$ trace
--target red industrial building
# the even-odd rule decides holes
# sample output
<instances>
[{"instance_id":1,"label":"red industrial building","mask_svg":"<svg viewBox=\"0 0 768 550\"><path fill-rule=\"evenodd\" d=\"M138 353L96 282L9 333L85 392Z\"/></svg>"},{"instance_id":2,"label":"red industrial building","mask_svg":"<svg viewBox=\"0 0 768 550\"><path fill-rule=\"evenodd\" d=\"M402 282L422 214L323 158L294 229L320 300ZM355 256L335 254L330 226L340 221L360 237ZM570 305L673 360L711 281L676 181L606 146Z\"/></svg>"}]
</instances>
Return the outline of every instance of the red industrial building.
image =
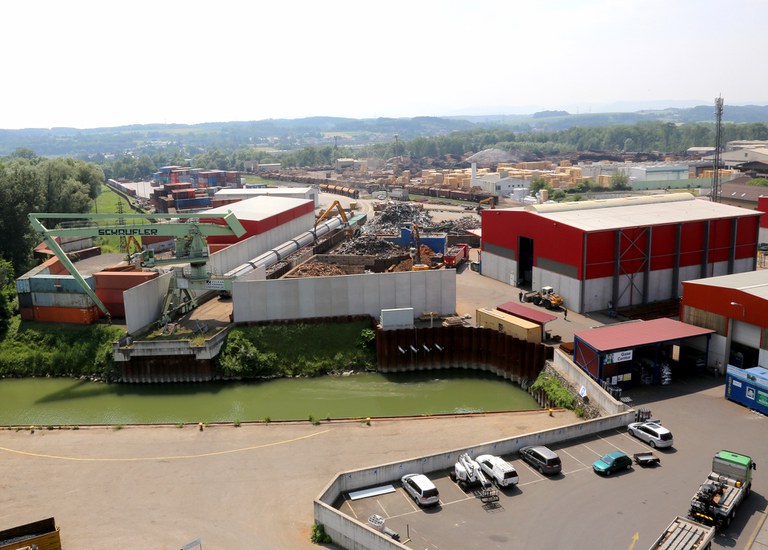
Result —
<instances>
[{"instance_id":1,"label":"red industrial building","mask_svg":"<svg viewBox=\"0 0 768 550\"><path fill-rule=\"evenodd\" d=\"M566 306L574 311L583 312L633 306L677 298L682 294L681 281L755 270L760 212L698 199L687 193L662 195L538 205L482 211L482 274L515 286L538 289L548 284L564 297Z\"/></svg>"},{"instance_id":2,"label":"red industrial building","mask_svg":"<svg viewBox=\"0 0 768 550\"><path fill-rule=\"evenodd\" d=\"M263 234L283 226L287 228L293 227L288 223L305 217L300 227L290 230L279 243L287 240L310 228L314 220L314 200L269 196L259 196L201 212L201 214L224 214L229 211L233 213L246 230L246 234L240 237L230 236L212 236L207 239L209 245L233 244L253 236ZM205 219L201 222L211 222L224 224L223 219Z\"/></svg>"},{"instance_id":3,"label":"red industrial building","mask_svg":"<svg viewBox=\"0 0 768 550\"><path fill-rule=\"evenodd\" d=\"M725 366L731 365L744 369L768 365L768 269L751 272L683 282L683 293L680 316L687 323L715 330L710 348L710 365L716 367L721 374L725 374Z\"/></svg>"}]
</instances>

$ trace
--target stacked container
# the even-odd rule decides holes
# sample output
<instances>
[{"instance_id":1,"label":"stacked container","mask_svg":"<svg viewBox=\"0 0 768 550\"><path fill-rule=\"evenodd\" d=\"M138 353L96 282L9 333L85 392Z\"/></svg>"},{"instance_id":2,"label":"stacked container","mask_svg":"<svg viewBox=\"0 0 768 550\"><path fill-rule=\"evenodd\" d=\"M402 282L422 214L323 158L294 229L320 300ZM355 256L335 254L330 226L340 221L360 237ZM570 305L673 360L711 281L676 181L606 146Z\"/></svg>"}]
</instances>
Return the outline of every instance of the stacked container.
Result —
<instances>
[{"instance_id":1,"label":"stacked container","mask_svg":"<svg viewBox=\"0 0 768 550\"><path fill-rule=\"evenodd\" d=\"M106 307L112 317L125 317L125 307L123 297L123 292L158 276L158 272L146 271L103 271L98 273L94 274L93 278L95 282L95 290L96 294Z\"/></svg>"}]
</instances>

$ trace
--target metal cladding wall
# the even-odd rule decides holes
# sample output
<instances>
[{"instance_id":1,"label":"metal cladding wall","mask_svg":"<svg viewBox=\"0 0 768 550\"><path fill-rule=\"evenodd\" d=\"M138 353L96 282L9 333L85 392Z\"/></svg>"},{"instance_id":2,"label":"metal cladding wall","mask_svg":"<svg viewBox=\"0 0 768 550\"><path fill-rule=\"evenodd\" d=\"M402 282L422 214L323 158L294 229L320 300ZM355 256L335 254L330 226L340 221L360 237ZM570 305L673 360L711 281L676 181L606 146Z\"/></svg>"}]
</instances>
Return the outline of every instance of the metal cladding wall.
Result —
<instances>
[{"instance_id":1,"label":"metal cladding wall","mask_svg":"<svg viewBox=\"0 0 768 550\"><path fill-rule=\"evenodd\" d=\"M162 304L171 282L173 274L169 272L159 276L144 283L124 291L124 303L127 334L134 334L154 322L160 319L162 312Z\"/></svg>"},{"instance_id":2,"label":"metal cladding wall","mask_svg":"<svg viewBox=\"0 0 768 550\"><path fill-rule=\"evenodd\" d=\"M531 212L514 210L483 210L481 214L482 224L482 249L511 260L519 260L519 238L523 237L535 239L535 253L534 266L539 265L541 259L548 259L563 264L573 270L573 275L580 278L583 252L583 230L554 222Z\"/></svg>"},{"instance_id":3,"label":"metal cladding wall","mask_svg":"<svg viewBox=\"0 0 768 550\"><path fill-rule=\"evenodd\" d=\"M395 273L372 274L269 280L238 280L233 283L233 318L236 323L273 320L358 315L369 315L378 319L382 309L412 307L416 316L425 311L433 311L441 315L455 314L456 302L456 274L454 269Z\"/></svg>"},{"instance_id":4,"label":"metal cladding wall","mask_svg":"<svg viewBox=\"0 0 768 550\"><path fill-rule=\"evenodd\" d=\"M315 220L314 213L312 212L290 220L263 233L251 237L210 255L208 264L212 273L223 275L238 266L273 248L294 238L302 233L313 228Z\"/></svg>"},{"instance_id":5,"label":"metal cladding wall","mask_svg":"<svg viewBox=\"0 0 768 550\"><path fill-rule=\"evenodd\" d=\"M534 241L533 251L532 288L551 285L564 297L569 308L579 312L606 309L610 301L616 308L678 298L682 292L681 281L754 270L759 218L753 215L709 220L595 231L590 232L560 224L531 212L515 209L482 212L483 237L482 274L513 285L517 285L520 238L528 238ZM595 209L595 215L599 216L602 211Z\"/></svg>"},{"instance_id":6,"label":"metal cladding wall","mask_svg":"<svg viewBox=\"0 0 768 550\"><path fill-rule=\"evenodd\" d=\"M243 237L227 236L214 236L208 237L208 242L212 244L232 244L246 239L253 236L262 234L286 224L296 219L309 215L313 218L314 224L314 205L312 201L308 200L302 204L285 210L274 215L263 218L259 220L238 219L247 232ZM225 224L224 220L218 219L203 219L201 221Z\"/></svg>"},{"instance_id":7,"label":"metal cladding wall","mask_svg":"<svg viewBox=\"0 0 768 550\"><path fill-rule=\"evenodd\" d=\"M524 341L494 330L470 327L445 327L392 330L376 330L377 368L382 372L437 369L449 367L468 368L494 371L500 376L517 381L525 379L534 380L543 368L546 360L552 358L552 348L540 344Z\"/></svg>"}]
</instances>

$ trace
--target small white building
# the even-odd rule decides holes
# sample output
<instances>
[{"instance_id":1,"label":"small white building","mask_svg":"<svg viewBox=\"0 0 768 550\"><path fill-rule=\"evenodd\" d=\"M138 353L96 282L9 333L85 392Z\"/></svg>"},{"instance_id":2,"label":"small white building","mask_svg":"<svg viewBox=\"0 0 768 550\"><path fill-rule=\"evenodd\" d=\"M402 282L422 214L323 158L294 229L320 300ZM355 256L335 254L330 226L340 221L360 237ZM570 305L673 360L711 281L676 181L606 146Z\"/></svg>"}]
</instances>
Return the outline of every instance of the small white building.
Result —
<instances>
[{"instance_id":1,"label":"small white building","mask_svg":"<svg viewBox=\"0 0 768 550\"><path fill-rule=\"evenodd\" d=\"M265 188L228 188L217 191L214 196L215 199L230 199L243 200L255 197L264 196L270 196L303 199L309 199L313 201L315 209L319 204L319 190L313 187L267 187Z\"/></svg>"}]
</instances>

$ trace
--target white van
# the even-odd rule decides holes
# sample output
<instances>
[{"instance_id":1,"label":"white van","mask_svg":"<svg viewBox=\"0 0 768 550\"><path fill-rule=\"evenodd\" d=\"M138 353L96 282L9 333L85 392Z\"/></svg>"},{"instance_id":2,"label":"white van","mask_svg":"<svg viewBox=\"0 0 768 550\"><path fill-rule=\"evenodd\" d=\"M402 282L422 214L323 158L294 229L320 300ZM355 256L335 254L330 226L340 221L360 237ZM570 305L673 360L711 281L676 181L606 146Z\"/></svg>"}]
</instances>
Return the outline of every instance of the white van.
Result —
<instances>
[{"instance_id":1,"label":"white van","mask_svg":"<svg viewBox=\"0 0 768 550\"><path fill-rule=\"evenodd\" d=\"M438 490L429 478L422 474L407 474L400 479L405 490L415 501L420 506L431 506L439 503L439 494Z\"/></svg>"},{"instance_id":2,"label":"white van","mask_svg":"<svg viewBox=\"0 0 768 550\"><path fill-rule=\"evenodd\" d=\"M490 455L480 455L475 460L480 466L484 474L494 481L498 487L510 487L516 485L519 480L518 474L512 465L498 456Z\"/></svg>"}]
</instances>

